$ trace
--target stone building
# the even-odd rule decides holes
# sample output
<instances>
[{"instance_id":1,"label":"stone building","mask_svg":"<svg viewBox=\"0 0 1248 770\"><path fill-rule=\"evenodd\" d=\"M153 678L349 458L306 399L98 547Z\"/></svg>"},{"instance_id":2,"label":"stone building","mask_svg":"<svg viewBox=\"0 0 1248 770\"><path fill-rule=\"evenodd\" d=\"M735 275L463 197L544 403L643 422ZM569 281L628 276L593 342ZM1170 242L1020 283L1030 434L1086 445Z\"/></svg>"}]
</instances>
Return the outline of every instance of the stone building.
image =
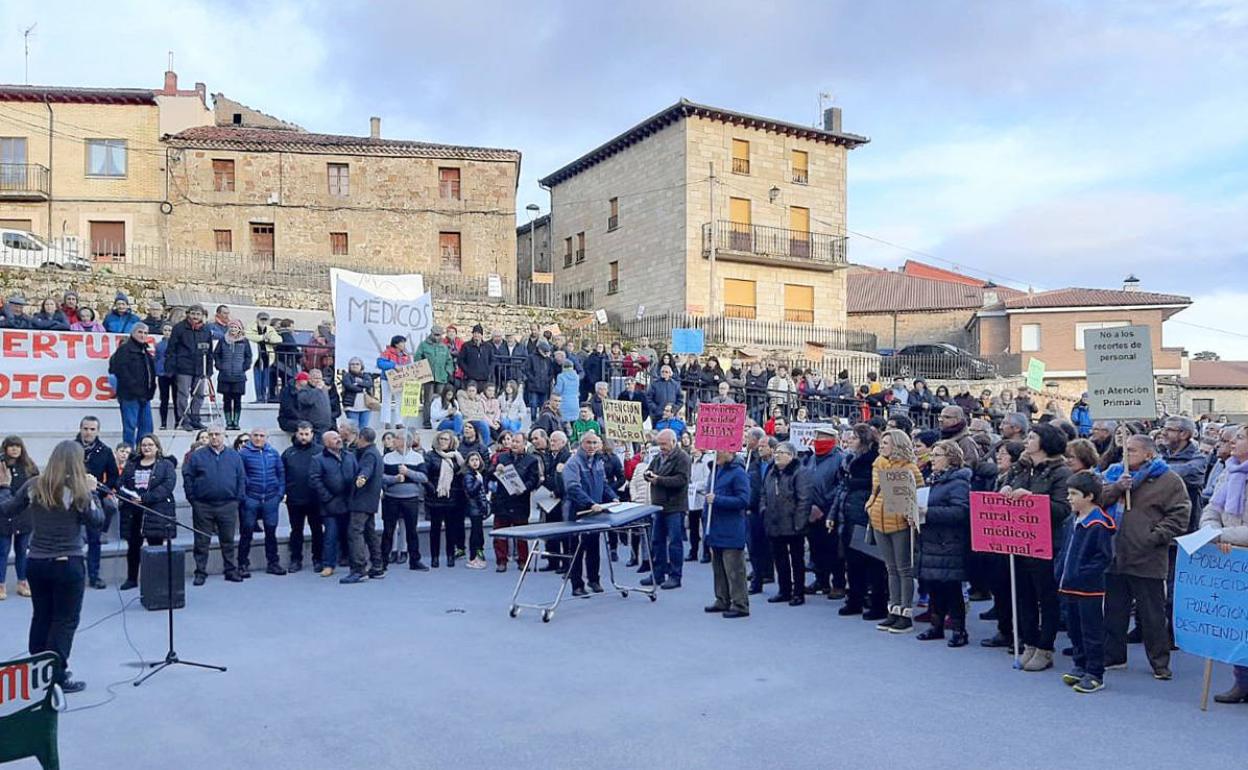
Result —
<instances>
[{"instance_id":1,"label":"stone building","mask_svg":"<svg viewBox=\"0 0 1248 770\"><path fill-rule=\"evenodd\" d=\"M631 318L641 305L647 314L667 311L841 328L846 322L845 184L848 151L869 141L864 137L841 132L839 108L828 109L821 129L701 105L682 100L541 179L551 194L550 226L555 290L562 304L578 307L600 307L617 316Z\"/></svg>"},{"instance_id":2,"label":"stone building","mask_svg":"<svg viewBox=\"0 0 1248 770\"><path fill-rule=\"evenodd\" d=\"M1248 418L1248 361L1203 361L1191 360L1186 376L1178 379L1181 394L1180 409L1195 417L1208 414L1216 416L1225 415L1228 419L1240 422Z\"/></svg>"},{"instance_id":3,"label":"stone building","mask_svg":"<svg viewBox=\"0 0 1248 770\"><path fill-rule=\"evenodd\" d=\"M171 149L169 178L172 207L169 229L172 246L195 250L245 254L259 263L308 262L362 268L380 264L421 272L444 272L471 275L515 275L515 197L520 161L519 151L437 144L380 137L380 119L373 118L369 137L310 133L217 95L216 125L189 129L164 138Z\"/></svg>"}]
</instances>

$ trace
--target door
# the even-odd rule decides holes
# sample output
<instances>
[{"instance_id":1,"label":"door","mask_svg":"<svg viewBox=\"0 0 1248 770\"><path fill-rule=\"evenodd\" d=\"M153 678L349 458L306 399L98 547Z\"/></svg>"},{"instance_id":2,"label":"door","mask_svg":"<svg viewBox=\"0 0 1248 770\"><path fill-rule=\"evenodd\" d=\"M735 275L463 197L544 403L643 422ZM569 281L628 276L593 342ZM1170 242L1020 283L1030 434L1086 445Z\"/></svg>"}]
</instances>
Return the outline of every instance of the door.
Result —
<instances>
[{"instance_id":1,"label":"door","mask_svg":"<svg viewBox=\"0 0 1248 770\"><path fill-rule=\"evenodd\" d=\"M120 221L89 221L92 259L96 261L122 261L126 254L126 238L125 223Z\"/></svg>"},{"instance_id":2,"label":"door","mask_svg":"<svg viewBox=\"0 0 1248 770\"><path fill-rule=\"evenodd\" d=\"M27 167L27 141L25 137L6 137L0 139L0 190L24 191L28 189L26 177Z\"/></svg>"},{"instance_id":3,"label":"door","mask_svg":"<svg viewBox=\"0 0 1248 770\"><path fill-rule=\"evenodd\" d=\"M730 238L730 249L737 251L752 252L752 208L750 199L732 197L729 202Z\"/></svg>"},{"instance_id":4,"label":"door","mask_svg":"<svg viewBox=\"0 0 1248 770\"><path fill-rule=\"evenodd\" d=\"M257 265L271 270L274 266L274 246L275 238L274 225L270 223L251 223L251 251L253 262Z\"/></svg>"}]
</instances>

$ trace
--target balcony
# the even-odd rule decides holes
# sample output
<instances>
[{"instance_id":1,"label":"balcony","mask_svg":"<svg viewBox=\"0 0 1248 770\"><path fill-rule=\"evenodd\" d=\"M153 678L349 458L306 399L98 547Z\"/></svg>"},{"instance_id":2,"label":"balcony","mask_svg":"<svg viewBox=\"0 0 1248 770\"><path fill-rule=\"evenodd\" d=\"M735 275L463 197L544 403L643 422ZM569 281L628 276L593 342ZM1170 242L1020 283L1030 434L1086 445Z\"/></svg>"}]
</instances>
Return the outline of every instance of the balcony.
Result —
<instances>
[{"instance_id":1,"label":"balcony","mask_svg":"<svg viewBox=\"0 0 1248 770\"><path fill-rule=\"evenodd\" d=\"M791 323L814 324L814 315L813 310L786 308L784 312L785 321Z\"/></svg>"},{"instance_id":2,"label":"balcony","mask_svg":"<svg viewBox=\"0 0 1248 770\"><path fill-rule=\"evenodd\" d=\"M48 168L39 164L15 163L0 163L0 200L11 201L47 201L50 196L50 176Z\"/></svg>"},{"instance_id":3,"label":"balcony","mask_svg":"<svg viewBox=\"0 0 1248 770\"><path fill-rule=\"evenodd\" d=\"M608 219L608 232L616 230L618 227L618 215L610 215Z\"/></svg>"},{"instance_id":4,"label":"balcony","mask_svg":"<svg viewBox=\"0 0 1248 770\"><path fill-rule=\"evenodd\" d=\"M768 265L787 264L806 269L829 271L840 269L847 265L846 248L846 237L763 226L720 221L713 224L703 224L703 256L709 258L713 237L718 260Z\"/></svg>"},{"instance_id":5,"label":"balcony","mask_svg":"<svg viewBox=\"0 0 1248 770\"><path fill-rule=\"evenodd\" d=\"M792 183L806 185L809 181L808 171L805 169L794 169L792 176Z\"/></svg>"},{"instance_id":6,"label":"balcony","mask_svg":"<svg viewBox=\"0 0 1248 770\"><path fill-rule=\"evenodd\" d=\"M576 250L576 258L575 260L576 264L582 264L585 260L585 250L582 248Z\"/></svg>"},{"instance_id":7,"label":"balcony","mask_svg":"<svg viewBox=\"0 0 1248 770\"><path fill-rule=\"evenodd\" d=\"M750 162L748 158L734 158L732 160L732 173L736 174L749 175L750 173Z\"/></svg>"}]
</instances>

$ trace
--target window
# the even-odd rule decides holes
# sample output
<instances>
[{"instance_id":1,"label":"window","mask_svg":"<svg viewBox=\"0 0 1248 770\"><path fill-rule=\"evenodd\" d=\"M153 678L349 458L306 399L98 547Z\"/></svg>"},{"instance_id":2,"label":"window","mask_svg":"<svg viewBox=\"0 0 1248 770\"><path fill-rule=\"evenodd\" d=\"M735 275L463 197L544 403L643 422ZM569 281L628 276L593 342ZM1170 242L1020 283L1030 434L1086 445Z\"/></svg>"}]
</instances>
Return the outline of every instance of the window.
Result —
<instances>
[{"instance_id":1,"label":"window","mask_svg":"<svg viewBox=\"0 0 1248 770\"><path fill-rule=\"evenodd\" d=\"M337 197L348 197L349 193L349 164L330 163L327 166L329 195Z\"/></svg>"},{"instance_id":2,"label":"window","mask_svg":"<svg viewBox=\"0 0 1248 770\"><path fill-rule=\"evenodd\" d=\"M1206 399L1202 398L1192 398L1192 414L1196 416L1213 413L1215 411L1214 406L1214 399L1210 398Z\"/></svg>"},{"instance_id":3,"label":"window","mask_svg":"<svg viewBox=\"0 0 1248 770\"><path fill-rule=\"evenodd\" d=\"M250 224L251 236L251 252L253 256L264 258L272 258L274 254L275 242L275 229L272 223L254 223Z\"/></svg>"},{"instance_id":4,"label":"window","mask_svg":"<svg viewBox=\"0 0 1248 770\"><path fill-rule=\"evenodd\" d=\"M809 258L811 253L810 226L810 212L808 208L793 206L789 208L790 256Z\"/></svg>"},{"instance_id":5,"label":"window","mask_svg":"<svg viewBox=\"0 0 1248 770\"><path fill-rule=\"evenodd\" d=\"M1075 323L1075 350L1085 350L1085 334L1086 330L1113 328L1125 326L1129 326L1129 321L1123 320L1118 321L1112 321L1080 323Z\"/></svg>"},{"instance_id":6,"label":"window","mask_svg":"<svg viewBox=\"0 0 1248 770\"><path fill-rule=\"evenodd\" d=\"M609 199L608 231L612 231L618 228L619 202L618 197Z\"/></svg>"},{"instance_id":7,"label":"window","mask_svg":"<svg viewBox=\"0 0 1248 770\"><path fill-rule=\"evenodd\" d=\"M230 253L233 251L232 238L232 230L226 229L218 229L213 231L214 233L215 250L220 253Z\"/></svg>"},{"instance_id":8,"label":"window","mask_svg":"<svg viewBox=\"0 0 1248 770\"><path fill-rule=\"evenodd\" d=\"M344 232L331 232L330 236L331 254L337 256L345 256L349 254L348 239L348 233Z\"/></svg>"},{"instance_id":9,"label":"window","mask_svg":"<svg viewBox=\"0 0 1248 770\"><path fill-rule=\"evenodd\" d=\"M756 318L756 285L754 281L734 279L724 279L724 315L728 317L751 319Z\"/></svg>"},{"instance_id":10,"label":"window","mask_svg":"<svg viewBox=\"0 0 1248 770\"><path fill-rule=\"evenodd\" d=\"M0 229L15 230L26 232L33 232L33 220L29 219L0 219Z\"/></svg>"},{"instance_id":11,"label":"window","mask_svg":"<svg viewBox=\"0 0 1248 770\"><path fill-rule=\"evenodd\" d=\"M751 220L752 218L751 205L750 199L732 197L729 201L730 239L730 248L735 251L753 252Z\"/></svg>"},{"instance_id":12,"label":"window","mask_svg":"<svg viewBox=\"0 0 1248 770\"><path fill-rule=\"evenodd\" d=\"M579 264L585 261L585 232L581 232L577 233L576 263Z\"/></svg>"},{"instance_id":13,"label":"window","mask_svg":"<svg viewBox=\"0 0 1248 770\"><path fill-rule=\"evenodd\" d=\"M0 137L0 190L27 190L27 141L25 137Z\"/></svg>"},{"instance_id":14,"label":"window","mask_svg":"<svg viewBox=\"0 0 1248 770\"><path fill-rule=\"evenodd\" d=\"M462 270L461 234L457 232L439 232L439 248L441 260L441 269L451 271L457 271Z\"/></svg>"},{"instance_id":15,"label":"window","mask_svg":"<svg viewBox=\"0 0 1248 770\"><path fill-rule=\"evenodd\" d=\"M1023 352L1034 352L1040 350L1041 340L1041 326L1038 324L1021 324L1021 343L1020 350Z\"/></svg>"},{"instance_id":16,"label":"window","mask_svg":"<svg viewBox=\"0 0 1248 770\"><path fill-rule=\"evenodd\" d=\"M567 237L565 240L565 244L564 267L569 269L573 264L573 254L572 237Z\"/></svg>"},{"instance_id":17,"label":"window","mask_svg":"<svg viewBox=\"0 0 1248 770\"><path fill-rule=\"evenodd\" d=\"M791 151L792 177L792 182L799 184L808 184L809 179L808 164L808 153L804 151L796 150Z\"/></svg>"},{"instance_id":18,"label":"window","mask_svg":"<svg viewBox=\"0 0 1248 770\"><path fill-rule=\"evenodd\" d=\"M98 260L111 261L126 257L126 229L124 221L89 221L92 257Z\"/></svg>"},{"instance_id":19,"label":"window","mask_svg":"<svg viewBox=\"0 0 1248 770\"><path fill-rule=\"evenodd\" d=\"M218 192L233 192L235 189L235 164L234 160L224 159L215 159L212 161L214 180L214 190Z\"/></svg>"},{"instance_id":20,"label":"window","mask_svg":"<svg viewBox=\"0 0 1248 770\"><path fill-rule=\"evenodd\" d=\"M750 144L747 140L732 139L732 172L738 174L744 174L748 175L750 172Z\"/></svg>"},{"instance_id":21,"label":"window","mask_svg":"<svg viewBox=\"0 0 1248 770\"><path fill-rule=\"evenodd\" d=\"M87 139L86 143L87 153L87 175L99 177L125 177L127 172L127 144L125 140L113 139Z\"/></svg>"},{"instance_id":22,"label":"window","mask_svg":"<svg viewBox=\"0 0 1248 770\"><path fill-rule=\"evenodd\" d=\"M609 278L607 291L608 295L613 295L619 292L619 261L614 261L609 263Z\"/></svg>"},{"instance_id":23,"label":"window","mask_svg":"<svg viewBox=\"0 0 1248 770\"><path fill-rule=\"evenodd\" d=\"M441 198L445 200L461 200L461 180L459 168L439 168L439 193Z\"/></svg>"},{"instance_id":24,"label":"window","mask_svg":"<svg viewBox=\"0 0 1248 770\"><path fill-rule=\"evenodd\" d=\"M784 318L785 322L810 324L814 322L813 308L814 302L814 286L784 284Z\"/></svg>"}]
</instances>

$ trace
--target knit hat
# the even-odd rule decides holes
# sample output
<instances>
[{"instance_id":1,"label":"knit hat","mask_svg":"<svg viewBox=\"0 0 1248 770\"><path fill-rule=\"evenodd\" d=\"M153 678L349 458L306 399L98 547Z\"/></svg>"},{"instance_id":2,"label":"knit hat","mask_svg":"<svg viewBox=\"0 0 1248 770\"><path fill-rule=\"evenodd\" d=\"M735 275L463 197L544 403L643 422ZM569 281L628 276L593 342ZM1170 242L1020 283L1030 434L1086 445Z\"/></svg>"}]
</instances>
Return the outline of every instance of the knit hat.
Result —
<instances>
[{"instance_id":1,"label":"knit hat","mask_svg":"<svg viewBox=\"0 0 1248 770\"><path fill-rule=\"evenodd\" d=\"M295 380L297 382L305 382L309 381L310 377L306 371L300 372L296 375Z\"/></svg>"},{"instance_id":2,"label":"knit hat","mask_svg":"<svg viewBox=\"0 0 1248 770\"><path fill-rule=\"evenodd\" d=\"M126 304L130 304L128 296L122 291L118 291L114 298L114 302L121 301L125 302Z\"/></svg>"},{"instance_id":3,"label":"knit hat","mask_svg":"<svg viewBox=\"0 0 1248 770\"><path fill-rule=\"evenodd\" d=\"M21 305L23 306L27 304L27 300L22 293L19 292L9 296L7 300L9 304L17 305Z\"/></svg>"},{"instance_id":4,"label":"knit hat","mask_svg":"<svg viewBox=\"0 0 1248 770\"><path fill-rule=\"evenodd\" d=\"M433 325L430 329L430 334L439 336L444 334L444 330L441 326Z\"/></svg>"},{"instance_id":5,"label":"knit hat","mask_svg":"<svg viewBox=\"0 0 1248 770\"><path fill-rule=\"evenodd\" d=\"M541 353L549 353L551 350L551 346L548 342L542 341L537 344L537 350Z\"/></svg>"},{"instance_id":6,"label":"knit hat","mask_svg":"<svg viewBox=\"0 0 1248 770\"><path fill-rule=\"evenodd\" d=\"M475 334L483 334L484 332L482 325L478 323L473 326L471 331Z\"/></svg>"}]
</instances>

